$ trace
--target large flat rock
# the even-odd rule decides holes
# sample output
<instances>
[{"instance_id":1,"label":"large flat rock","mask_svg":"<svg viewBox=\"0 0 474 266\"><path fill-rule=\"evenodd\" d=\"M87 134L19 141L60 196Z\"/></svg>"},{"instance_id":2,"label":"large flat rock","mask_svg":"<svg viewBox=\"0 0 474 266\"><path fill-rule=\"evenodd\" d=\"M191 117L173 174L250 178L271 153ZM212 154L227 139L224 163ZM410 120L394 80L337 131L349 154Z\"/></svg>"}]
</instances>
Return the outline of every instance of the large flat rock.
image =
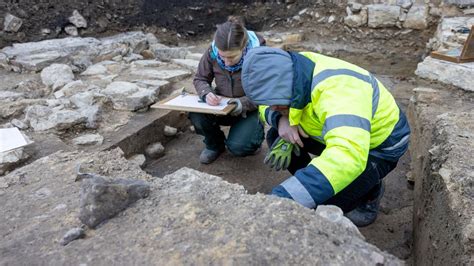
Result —
<instances>
[{"instance_id":1,"label":"large flat rock","mask_svg":"<svg viewBox=\"0 0 474 266\"><path fill-rule=\"evenodd\" d=\"M2 237L0 244L0 264L119 264L123 265L138 264L172 265L179 264L226 264L251 265L284 264L339 265L343 264L364 265L402 265L401 261L366 242L355 227L334 208L329 207L317 213L301 206L292 201L262 194L249 195L242 186L225 182L220 178L185 168L161 179L152 179L136 166L126 161L117 150L99 153L59 152L43 158L4 177L9 187L0 191L0 199L2 203L0 230ZM74 170L78 163L83 163L80 170L114 178L130 178L151 180L151 191L148 198L140 200L121 213L94 229L87 229L84 239L75 240L63 247L59 242L70 229L82 226L78 219L80 182L75 182Z\"/></svg>"},{"instance_id":2,"label":"large flat rock","mask_svg":"<svg viewBox=\"0 0 474 266\"><path fill-rule=\"evenodd\" d=\"M415 265L472 265L474 258L474 190L473 186L474 176L474 158L472 154L474 147L474 98L473 93L446 89L417 88L410 104L408 113L413 131L410 150L413 161L413 174L415 178L414 235L414 253Z\"/></svg>"},{"instance_id":3,"label":"large flat rock","mask_svg":"<svg viewBox=\"0 0 474 266\"><path fill-rule=\"evenodd\" d=\"M474 74L474 62L458 64L442 60L435 59L431 57L426 57L423 62L419 63L417 68L415 74L423 78L429 79L456 86L462 89L470 91L474 91L474 84L473 80Z\"/></svg>"}]
</instances>

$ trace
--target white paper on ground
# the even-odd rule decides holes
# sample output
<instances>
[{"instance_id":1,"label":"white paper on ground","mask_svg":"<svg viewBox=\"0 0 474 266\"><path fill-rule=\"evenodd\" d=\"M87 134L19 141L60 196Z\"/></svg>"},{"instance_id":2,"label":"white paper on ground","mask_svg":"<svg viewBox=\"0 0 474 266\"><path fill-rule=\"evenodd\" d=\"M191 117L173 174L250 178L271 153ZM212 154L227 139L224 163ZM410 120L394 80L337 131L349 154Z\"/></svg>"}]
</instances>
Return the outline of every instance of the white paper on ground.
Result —
<instances>
[{"instance_id":1,"label":"white paper on ground","mask_svg":"<svg viewBox=\"0 0 474 266\"><path fill-rule=\"evenodd\" d=\"M28 142L18 129L19 128L2 128L4 129L0 129L0 152L3 152L15 149L29 144Z\"/></svg>"},{"instance_id":2,"label":"white paper on ground","mask_svg":"<svg viewBox=\"0 0 474 266\"><path fill-rule=\"evenodd\" d=\"M199 102L200 98L196 95L187 94L185 95L180 95L172 99L165 103L163 104L166 105L181 106L197 108L209 109L216 110L222 110L228 105L227 103L230 98L220 96L218 96L222 98L220 104L216 106L212 106L207 104L203 102Z\"/></svg>"}]
</instances>

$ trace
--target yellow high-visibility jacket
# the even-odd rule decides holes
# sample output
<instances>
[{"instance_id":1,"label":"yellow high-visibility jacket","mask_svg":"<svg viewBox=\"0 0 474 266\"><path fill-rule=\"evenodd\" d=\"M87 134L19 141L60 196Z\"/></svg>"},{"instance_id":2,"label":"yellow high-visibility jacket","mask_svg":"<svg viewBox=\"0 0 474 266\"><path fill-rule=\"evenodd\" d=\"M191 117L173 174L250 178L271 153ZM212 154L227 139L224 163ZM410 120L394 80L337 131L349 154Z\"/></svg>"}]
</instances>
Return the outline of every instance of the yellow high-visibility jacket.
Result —
<instances>
[{"instance_id":1,"label":"yellow high-visibility jacket","mask_svg":"<svg viewBox=\"0 0 474 266\"><path fill-rule=\"evenodd\" d=\"M283 78L277 83L268 85L268 81L275 77L276 73L269 73L271 69L259 76L243 72L243 84L247 95L259 105L260 119L276 128L280 114L271 110L267 105L289 105L289 120L291 126L300 126L312 138L326 145L326 147L320 156L313 159L308 166L295 173L298 189L292 189L298 193L309 194L313 201L306 202L307 207L314 207L341 191L357 178L365 170L369 154L390 161L397 161L407 149L410 131L406 117L399 108L390 92L369 72L353 64L334 58L311 52L294 53L290 52L282 52L282 64L288 60L283 53L287 53L292 62L291 89L290 93L283 91L289 86L284 84L290 77ZM259 63L255 59L252 70L254 74ZM272 54L273 60L279 61L276 55ZM265 80L266 84L257 82L261 79ZM285 185L292 186L291 182Z\"/></svg>"}]
</instances>

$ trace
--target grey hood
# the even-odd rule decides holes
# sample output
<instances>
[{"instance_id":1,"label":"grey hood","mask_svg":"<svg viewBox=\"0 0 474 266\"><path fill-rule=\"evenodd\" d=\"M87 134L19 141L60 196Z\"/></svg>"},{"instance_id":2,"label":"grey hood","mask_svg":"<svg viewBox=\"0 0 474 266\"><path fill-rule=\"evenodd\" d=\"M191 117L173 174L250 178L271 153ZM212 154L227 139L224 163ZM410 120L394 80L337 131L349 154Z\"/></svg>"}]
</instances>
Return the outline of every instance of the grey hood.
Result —
<instances>
[{"instance_id":1,"label":"grey hood","mask_svg":"<svg viewBox=\"0 0 474 266\"><path fill-rule=\"evenodd\" d=\"M267 47L258 47L249 50L244 59L241 76L243 88L247 96L254 102L259 105L281 105L290 106L292 96L293 80L293 64L292 59L289 53L280 49Z\"/></svg>"}]
</instances>

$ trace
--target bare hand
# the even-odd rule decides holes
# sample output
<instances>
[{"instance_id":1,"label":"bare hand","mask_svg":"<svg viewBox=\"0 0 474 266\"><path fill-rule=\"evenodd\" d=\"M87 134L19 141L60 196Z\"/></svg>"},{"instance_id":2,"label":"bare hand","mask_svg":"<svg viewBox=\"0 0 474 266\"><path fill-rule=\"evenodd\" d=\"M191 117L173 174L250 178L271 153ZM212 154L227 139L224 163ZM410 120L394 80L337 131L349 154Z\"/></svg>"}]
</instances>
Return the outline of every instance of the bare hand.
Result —
<instances>
[{"instance_id":1,"label":"bare hand","mask_svg":"<svg viewBox=\"0 0 474 266\"><path fill-rule=\"evenodd\" d=\"M300 146L301 147L305 146L304 145L300 137L299 132L298 126L290 126L289 122L288 117L284 116L282 116L279 121L278 128L278 132L280 137L287 141Z\"/></svg>"},{"instance_id":2,"label":"bare hand","mask_svg":"<svg viewBox=\"0 0 474 266\"><path fill-rule=\"evenodd\" d=\"M212 106L216 106L220 104L222 98L218 96L211 92L206 95L206 103Z\"/></svg>"}]
</instances>

